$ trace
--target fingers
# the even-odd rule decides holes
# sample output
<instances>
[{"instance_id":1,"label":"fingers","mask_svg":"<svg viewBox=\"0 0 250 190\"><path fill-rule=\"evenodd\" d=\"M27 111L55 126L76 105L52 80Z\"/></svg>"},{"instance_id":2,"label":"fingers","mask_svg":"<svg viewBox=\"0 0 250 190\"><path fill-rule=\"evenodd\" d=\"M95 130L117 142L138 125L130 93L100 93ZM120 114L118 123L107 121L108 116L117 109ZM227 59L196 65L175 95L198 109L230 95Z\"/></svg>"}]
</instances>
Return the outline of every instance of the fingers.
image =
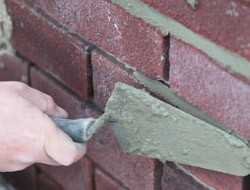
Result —
<instances>
[{"instance_id":1,"label":"fingers","mask_svg":"<svg viewBox=\"0 0 250 190\"><path fill-rule=\"evenodd\" d=\"M54 122L49 119L49 123L46 121L45 133L44 144L44 148L46 155L38 162L53 165L63 165L67 166L75 162L81 158L86 152L86 144L74 143L71 138L58 128L54 123ZM29 100L33 104L49 115L57 117L67 117L68 115L66 111L57 105L51 97L33 88L29 88L26 92L26 99L28 95Z\"/></svg>"},{"instance_id":2,"label":"fingers","mask_svg":"<svg viewBox=\"0 0 250 190\"><path fill-rule=\"evenodd\" d=\"M79 160L86 152L86 144L82 144L73 142L69 136L68 136L58 128L56 126L47 130L45 136L44 148L49 157L50 157L54 160L61 165L63 165L67 166Z\"/></svg>"},{"instance_id":3,"label":"fingers","mask_svg":"<svg viewBox=\"0 0 250 190\"><path fill-rule=\"evenodd\" d=\"M68 117L68 113L62 108L56 104L52 97L41 92L37 90L33 89L31 89L31 92L34 96L30 100L33 104L42 110L42 111L51 116L57 117L61 117L65 118Z\"/></svg>"},{"instance_id":4,"label":"fingers","mask_svg":"<svg viewBox=\"0 0 250 190\"><path fill-rule=\"evenodd\" d=\"M0 171L3 172L8 172L19 171L24 169L28 167L29 166L31 165L29 164L15 163L11 164L6 164L9 166L7 167L0 167Z\"/></svg>"},{"instance_id":5,"label":"fingers","mask_svg":"<svg viewBox=\"0 0 250 190\"><path fill-rule=\"evenodd\" d=\"M32 88L28 86L24 86L24 88L21 88L22 93L20 95L24 97L25 99L29 100L32 104L36 106L41 110L47 114L51 116L57 117L61 117L65 118L68 117L68 113L62 108L56 104L52 97L42 92Z\"/></svg>"},{"instance_id":6,"label":"fingers","mask_svg":"<svg viewBox=\"0 0 250 190\"><path fill-rule=\"evenodd\" d=\"M1 109L3 113L0 116L0 129L1 136L0 141L4 148L1 152L0 157L0 171L9 171L20 170L34 163L43 163L53 165L69 165L80 159L86 152L86 145L75 143L62 131L58 128L54 122L50 119L48 115L60 117L67 117L67 113L55 103L53 99L49 96L24 84L12 82L13 83L0 83L1 90L0 97L0 105L2 105ZM15 118L13 121L13 115Z\"/></svg>"}]
</instances>

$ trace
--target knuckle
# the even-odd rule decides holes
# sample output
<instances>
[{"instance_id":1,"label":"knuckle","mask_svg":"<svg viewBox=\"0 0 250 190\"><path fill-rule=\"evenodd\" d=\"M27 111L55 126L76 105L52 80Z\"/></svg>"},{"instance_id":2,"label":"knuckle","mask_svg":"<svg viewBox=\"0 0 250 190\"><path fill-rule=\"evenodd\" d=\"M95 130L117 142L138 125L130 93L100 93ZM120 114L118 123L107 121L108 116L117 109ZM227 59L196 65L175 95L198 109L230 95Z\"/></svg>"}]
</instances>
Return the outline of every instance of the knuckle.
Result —
<instances>
[{"instance_id":1,"label":"knuckle","mask_svg":"<svg viewBox=\"0 0 250 190\"><path fill-rule=\"evenodd\" d=\"M28 90L29 89L28 85L20 82L13 82L14 84L12 85L14 85L16 90L20 92L24 92Z\"/></svg>"},{"instance_id":2,"label":"knuckle","mask_svg":"<svg viewBox=\"0 0 250 190\"><path fill-rule=\"evenodd\" d=\"M18 166L17 166L15 170L18 171L23 170L30 166L32 164L22 164Z\"/></svg>"},{"instance_id":3,"label":"knuckle","mask_svg":"<svg viewBox=\"0 0 250 190\"><path fill-rule=\"evenodd\" d=\"M34 161L33 155L30 154L24 151L23 152L16 155L16 157L20 162L21 163L25 164L25 165L33 163Z\"/></svg>"},{"instance_id":4,"label":"knuckle","mask_svg":"<svg viewBox=\"0 0 250 190\"><path fill-rule=\"evenodd\" d=\"M54 101L52 97L48 95L46 97L48 104L54 104Z\"/></svg>"},{"instance_id":5,"label":"knuckle","mask_svg":"<svg viewBox=\"0 0 250 190\"><path fill-rule=\"evenodd\" d=\"M46 97L45 103L46 102L45 106L45 110L55 110L56 106L56 105L52 97L48 95Z\"/></svg>"},{"instance_id":6,"label":"knuckle","mask_svg":"<svg viewBox=\"0 0 250 190\"><path fill-rule=\"evenodd\" d=\"M26 168L32 164L25 164L19 163L15 163L13 164L11 165L13 166L8 166L3 169L1 167L1 170L8 172L12 172L24 170Z\"/></svg>"},{"instance_id":7,"label":"knuckle","mask_svg":"<svg viewBox=\"0 0 250 190\"><path fill-rule=\"evenodd\" d=\"M12 88L11 86L12 90L11 91L22 96L23 95L29 93L29 87L28 85L21 82L12 82Z\"/></svg>"}]
</instances>

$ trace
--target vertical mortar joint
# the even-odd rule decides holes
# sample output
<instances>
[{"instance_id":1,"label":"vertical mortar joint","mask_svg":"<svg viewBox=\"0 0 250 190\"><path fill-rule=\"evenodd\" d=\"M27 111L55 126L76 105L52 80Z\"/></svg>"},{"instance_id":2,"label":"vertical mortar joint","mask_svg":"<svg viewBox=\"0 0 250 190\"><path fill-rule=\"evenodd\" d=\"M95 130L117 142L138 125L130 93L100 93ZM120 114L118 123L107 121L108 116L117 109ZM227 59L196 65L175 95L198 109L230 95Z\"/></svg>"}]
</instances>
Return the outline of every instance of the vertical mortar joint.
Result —
<instances>
[{"instance_id":1,"label":"vertical mortar joint","mask_svg":"<svg viewBox=\"0 0 250 190\"><path fill-rule=\"evenodd\" d=\"M12 30L13 29L12 22L7 10L7 7L4 0L0 0L0 55L7 54L11 54L11 56L14 52L13 48L12 48L10 40L11 40Z\"/></svg>"},{"instance_id":2,"label":"vertical mortar joint","mask_svg":"<svg viewBox=\"0 0 250 190\"><path fill-rule=\"evenodd\" d=\"M163 74L163 78L166 82L167 81L169 80L170 64L169 58L170 42L170 34L168 34L168 35L164 37L164 44L162 58L163 63L164 62Z\"/></svg>"},{"instance_id":3,"label":"vertical mortar joint","mask_svg":"<svg viewBox=\"0 0 250 190\"><path fill-rule=\"evenodd\" d=\"M93 75L92 60L91 58L92 52L94 48L93 46L89 45L85 45L84 47L83 45L84 52L85 50L86 57L87 67L88 87L88 97L93 98L94 94L93 85Z\"/></svg>"}]
</instances>

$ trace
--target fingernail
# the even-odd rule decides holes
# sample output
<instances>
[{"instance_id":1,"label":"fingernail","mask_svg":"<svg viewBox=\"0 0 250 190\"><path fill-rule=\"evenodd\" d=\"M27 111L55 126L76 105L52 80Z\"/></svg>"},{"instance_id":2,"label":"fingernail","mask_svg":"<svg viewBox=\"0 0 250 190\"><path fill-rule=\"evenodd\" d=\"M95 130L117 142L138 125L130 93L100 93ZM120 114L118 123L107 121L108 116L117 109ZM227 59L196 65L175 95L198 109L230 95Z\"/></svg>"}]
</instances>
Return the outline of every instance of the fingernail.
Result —
<instances>
[{"instance_id":1,"label":"fingernail","mask_svg":"<svg viewBox=\"0 0 250 190\"><path fill-rule=\"evenodd\" d=\"M60 114L61 117L67 118L68 117L68 113L62 108L58 106L58 110Z\"/></svg>"}]
</instances>

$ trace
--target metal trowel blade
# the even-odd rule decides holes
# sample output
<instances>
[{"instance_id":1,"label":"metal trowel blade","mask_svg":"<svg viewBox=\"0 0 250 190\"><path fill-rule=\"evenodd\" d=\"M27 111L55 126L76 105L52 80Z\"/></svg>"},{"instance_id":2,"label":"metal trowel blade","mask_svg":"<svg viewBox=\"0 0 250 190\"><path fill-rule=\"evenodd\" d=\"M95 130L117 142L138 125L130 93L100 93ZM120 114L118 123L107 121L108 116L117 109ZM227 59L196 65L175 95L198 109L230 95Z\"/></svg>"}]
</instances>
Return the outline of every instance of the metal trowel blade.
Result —
<instances>
[{"instance_id":1,"label":"metal trowel blade","mask_svg":"<svg viewBox=\"0 0 250 190\"><path fill-rule=\"evenodd\" d=\"M127 152L143 156L159 159L164 162L166 160L204 168L222 172L235 175L244 176L250 174L250 150L247 144L239 138L232 135L195 117L157 99L151 96L146 92L122 83L116 83L114 90L105 108L105 113L111 116L112 124L111 126L123 149Z\"/></svg>"}]
</instances>

